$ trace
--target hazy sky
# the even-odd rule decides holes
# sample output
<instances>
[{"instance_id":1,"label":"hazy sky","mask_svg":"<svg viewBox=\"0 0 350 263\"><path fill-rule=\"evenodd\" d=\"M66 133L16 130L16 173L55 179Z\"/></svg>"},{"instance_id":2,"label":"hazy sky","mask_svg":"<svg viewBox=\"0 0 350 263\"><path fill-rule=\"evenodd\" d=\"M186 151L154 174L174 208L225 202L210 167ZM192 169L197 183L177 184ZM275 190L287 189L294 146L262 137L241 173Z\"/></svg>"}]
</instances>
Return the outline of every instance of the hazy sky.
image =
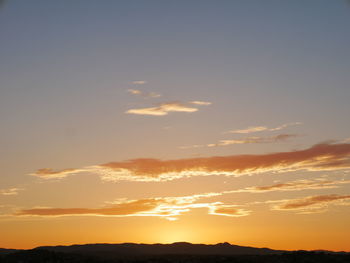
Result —
<instances>
[{"instance_id":1,"label":"hazy sky","mask_svg":"<svg viewBox=\"0 0 350 263\"><path fill-rule=\"evenodd\" d=\"M344 0L223 0L217 1L193 0L179 1L45 0L7 0L0 3L0 247L29 248L37 246L80 243L121 242L167 243L181 241L200 243L230 242L235 244L283 249L319 249L350 250L348 223L350 219L350 51L350 3Z\"/></svg>"}]
</instances>

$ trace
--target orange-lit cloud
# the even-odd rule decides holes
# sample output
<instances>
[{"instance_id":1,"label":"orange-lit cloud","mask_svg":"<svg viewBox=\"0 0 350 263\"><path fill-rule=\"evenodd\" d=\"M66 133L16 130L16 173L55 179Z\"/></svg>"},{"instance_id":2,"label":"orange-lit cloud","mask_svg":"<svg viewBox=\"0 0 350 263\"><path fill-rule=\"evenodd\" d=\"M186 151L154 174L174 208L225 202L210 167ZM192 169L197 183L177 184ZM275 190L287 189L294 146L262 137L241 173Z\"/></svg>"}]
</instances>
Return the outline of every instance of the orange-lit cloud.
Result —
<instances>
[{"instance_id":1,"label":"orange-lit cloud","mask_svg":"<svg viewBox=\"0 0 350 263\"><path fill-rule=\"evenodd\" d=\"M0 195L8 196L17 195L18 195L19 191L24 190L21 188L9 188L7 189L0 189Z\"/></svg>"},{"instance_id":2,"label":"orange-lit cloud","mask_svg":"<svg viewBox=\"0 0 350 263\"><path fill-rule=\"evenodd\" d=\"M133 89L129 89L127 90L130 94L137 95L141 95L142 93L142 91L141 90Z\"/></svg>"},{"instance_id":3,"label":"orange-lit cloud","mask_svg":"<svg viewBox=\"0 0 350 263\"><path fill-rule=\"evenodd\" d=\"M133 95L139 95L144 97L145 98L156 98L161 97L161 94L153 92L144 92L140 90L136 89L129 89L126 91Z\"/></svg>"},{"instance_id":4,"label":"orange-lit cloud","mask_svg":"<svg viewBox=\"0 0 350 263\"><path fill-rule=\"evenodd\" d=\"M302 190L309 189L307 190L316 189L324 189L337 188L340 186L338 185L346 184L350 184L350 180L333 180L318 179L314 180L299 180L290 182L282 183L266 186L249 187L239 190L236 191L239 192L244 192L257 193L261 192L280 191L289 191Z\"/></svg>"},{"instance_id":5,"label":"orange-lit cloud","mask_svg":"<svg viewBox=\"0 0 350 263\"><path fill-rule=\"evenodd\" d=\"M283 124L277 127L273 128L269 128L265 126L254 126L243 129L233 130L229 131L229 133L233 133L244 134L257 132L266 131L274 131L281 130L290 126L298 125L303 124L300 122L296 122L292 123L289 123Z\"/></svg>"},{"instance_id":6,"label":"orange-lit cloud","mask_svg":"<svg viewBox=\"0 0 350 263\"><path fill-rule=\"evenodd\" d=\"M332 204L335 205L350 205L350 195L341 195L331 194L333 195L328 195L308 196L303 198L286 200L281 202L281 203L273 206L272 209L275 210L296 210L303 213L310 213L315 212L315 213L327 211L327 207Z\"/></svg>"},{"instance_id":7,"label":"orange-lit cloud","mask_svg":"<svg viewBox=\"0 0 350 263\"><path fill-rule=\"evenodd\" d=\"M214 206L209 209L209 214L216 215L227 216L234 217L248 216L251 212L252 211L244 209L240 208L237 208L237 206L231 205L216 205L218 206Z\"/></svg>"},{"instance_id":8,"label":"orange-lit cloud","mask_svg":"<svg viewBox=\"0 0 350 263\"><path fill-rule=\"evenodd\" d=\"M159 200L153 199L145 199L139 200L130 201L123 203L116 204L110 207L96 208L37 208L21 210L16 214L20 215L27 215L50 216L78 215L98 215L121 216L132 215L153 210L159 204Z\"/></svg>"},{"instance_id":9,"label":"orange-lit cloud","mask_svg":"<svg viewBox=\"0 0 350 263\"><path fill-rule=\"evenodd\" d=\"M56 171L50 168L44 168L37 170L35 173L31 174L31 175L39 177L45 179L61 179L73 174L81 172L86 171L85 169L71 169L73 168L68 169L58 170Z\"/></svg>"},{"instance_id":10,"label":"orange-lit cloud","mask_svg":"<svg viewBox=\"0 0 350 263\"><path fill-rule=\"evenodd\" d=\"M223 195L239 193L261 193L277 191L293 191L308 190L327 189L331 189L338 188L342 185L346 184L350 184L350 180L327 180L322 178L318 178L313 180L299 180L281 183L265 186L255 186L238 189L232 190L228 190L220 192L212 193L209 197Z\"/></svg>"},{"instance_id":11,"label":"orange-lit cloud","mask_svg":"<svg viewBox=\"0 0 350 263\"><path fill-rule=\"evenodd\" d=\"M126 112L126 113L131 114L142 115L146 115L161 116L168 115L169 112L185 112L190 113L198 111L198 109L193 107L190 107L178 102L173 102L169 103L163 103L156 107L143 108L135 109L131 109L127 111Z\"/></svg>"},{"instance_id":12,"label":"orange-lit cloud","mask_svg":"<svg viewBox=\"0 0 350 263\"><path fill-rule=\"evenodd\" d=\"M101 176L102 180L109 181L127 180L132 181L165 181L189 177L198 176L224 175L229 176L239 176L248 174L268 172L284 172L301 170L314 171L343 169L350 168L350 144L333 144L326 143L316 145L308 149L295 151L255 155L243 155L204 157L172 160L146 159L136 159L118 162L113 162L87 167L80 169L68 169L56 172L51 169L41 169L32 175L48 179L53 178L62 178L78 172L88 172L95 173Z\"/></svg>"},{"instance_id":13,"label":"orange-lit cloud","mask_svg":"<svg viewBox=\"0 0 350 263\"><path fill-rule=\"evenodd\" d=\"M119 180L158 181L163 181L195 176L224 175L238 176L247 174L267 172L281 172L301 170L307 170L311 171L318 170L332 170L346 168L350 168L350 144L320 144L304 150L257 155L242 155L214 157L182 159L176 160L138 159L122 162L115 162L104 164L99 166L103 175L103 179L110 181Z\"/></svg>"},{"instance_id":14,"label":"orange-lit cloud","mask_svg":"<svg viewBox=\"0 0 350 263\"><path fill-rule=\"evenodd\" d=\"M136 85L143 85L147 83L147 81L143 80L139 80L135 81L132 81L131 84Z\"/></svg>"},{"instance_id":15,"label":"orange-lit cloud","mask_svg":"<svg viewBox=\"0 0 350 263\"><path fill-rule=\"evenodd\" d=\"M157 98L163 96L161 94L154 92L151 92L147 93L146 97L151 98Z\"/></svg>"},{"instance_id":16,"label":"orange-lit cloud","mask_svg":"<svg viewBox=\"0 0 350 263\"><path fill-rule=\"evenodd\" d=\"M113 216L119 217L134 216L153 216L166 218L170 220L175 220L177 216L196 208L208 208L208 213L213 215L236 216L248 216L250 211L239 208L234 205L225 205L220 202L208 203L196 203L197 200L203 198L218 195L209 193L208 194L179 197L145 198L147 199L133 200L119 201L108 207L96 208L42 208L24 209L19 211L14 215L21 216L72 216L76 215Z\"/></svg>"},{"instance_id":17,"label":"orange-lit cloud","mask_svg":"<svg viewBox=\"0 0 350 263\"><path fill-rule=\"evenodd\" d=\"M244 208L240 205L234 204L227 204L220 202L203 202L202 199L204 199L237 193L261 193L273 191L292 191L308 189L315 189L336 188L343 184L349 184L350 180L335 180L315 179L313 180L301 180L288 182L266 186L259 186L219 192L211 192L187 196L146 198L137 200L120 199L113 202L108 202L109 206L97 208L55 208L39 207L28 209L23 209L16 212L15 215L20 216L75 216L79 215L86 216L113 216L117 217L138 216L147 216L160 217L175 221L177 217L196 208L208 208L208 214L215 215L235 217L247 216L252 212ZM274 210L301 210L305 211L304 207L311 207L312 211L317 209L326 207L328 203L343 200L350 199L350 196L341 196L331 195L329 196L314 196L300 199L284 200L280 200L261 202L264 204L272 203L276 205L271 208Z\"/></svg>"},{"instance_id":18,"label":"orange-lit cloud","mask_svg":"<svg viewBox=\"0 0 350 263\"><path fill-rule=\"evenodd\" d=\"M239 144L248 144L269 143L274 143L284 141L299 136L295 134L279 134L279 135L268 137L249 137L241 139L231 139L221 140L217 143L213 143L202 145L182 146L178 148L182 149L196 148L205 147L215 147L232 145Z\"/></svg>"},{"instance_id":19,"label":"orange-lit cloud","mask_svg":"<svg viewBox=\"0 0 350 263\"><path fill-rule=\"evenodd\" d=\"M190 101L189 103L196 105L200 105L207 106L213 104L211 102L201 101Z\"/></svg>"}]
</instances>

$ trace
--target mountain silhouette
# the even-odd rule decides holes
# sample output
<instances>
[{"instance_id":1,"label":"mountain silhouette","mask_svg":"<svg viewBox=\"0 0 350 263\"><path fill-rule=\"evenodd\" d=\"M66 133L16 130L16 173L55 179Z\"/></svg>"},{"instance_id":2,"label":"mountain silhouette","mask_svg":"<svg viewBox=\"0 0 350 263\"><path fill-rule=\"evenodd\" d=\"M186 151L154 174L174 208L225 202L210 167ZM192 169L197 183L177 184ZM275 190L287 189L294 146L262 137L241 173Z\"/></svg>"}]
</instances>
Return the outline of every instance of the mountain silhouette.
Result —
<instances>
[{"instance_id":1,"label":"mountain silhouette","mask_svg":"<svg viewBox=\"0 0 350 263\"><path fill-rule=\"evenodd\" d=\"M133 243L111 244L90 244L82 245L60 246L49 246L39 247L36 249L43 249L58 252L83 254L88 255L124 255L187 255L185 254L192 255L256 255L279 254L285 251L275 250L264 248L258 248L233 245L226 243L221 243L213 245L199 244L193 244L185 242L177 242L172 244L137 244Z\"/></svg>"},{"instance_id":2,"label":"mountain silhouette","mask_svg":"<svg viewBox=\"0 0 350 263\"><path fill-rule=\"evenodd\" d=\"M111 244L94 244L63 246L43 246L27 250L5 249L0 249L0 263L39 263L43 262L68 263L123 263L164 262L173 263L177 262L218 263L236 262L257 263L271 263L275 262L282 263L309 262L308 263L327 263L331 262L338 263L346 263L350 262L350 253L344 252L320 251L293 251L275 250L267 248L258 248L234 245L227 243L221 243L213 245L199 244L194 244L183 242L178 242L171 244L137 244L133 243Z\"/></svg>"}]
</instances>

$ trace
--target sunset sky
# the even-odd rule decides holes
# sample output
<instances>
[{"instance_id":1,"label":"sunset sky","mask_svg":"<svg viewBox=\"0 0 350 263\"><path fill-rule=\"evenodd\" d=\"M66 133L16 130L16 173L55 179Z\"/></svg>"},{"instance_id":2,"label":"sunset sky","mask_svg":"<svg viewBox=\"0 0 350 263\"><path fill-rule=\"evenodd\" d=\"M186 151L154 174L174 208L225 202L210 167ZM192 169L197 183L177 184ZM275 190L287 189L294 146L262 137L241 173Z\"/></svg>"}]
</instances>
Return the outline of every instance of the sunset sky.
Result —
<instances>
[{"instance_id":1,"label":"sunset sky","mask_svg":"<svg viewBox=\"0 0 350 263\"><path fill-rule=\"evenodd\" d=\"M143 1L81 0L6 0L0 2L0 248L31 248L41 245L62 245L92 243L170 243L180 241L212 244L223 242L241 245L282 249L309 249L350 250L350 2L343 0L210 0Z\"/></svg>"}]
</instances>

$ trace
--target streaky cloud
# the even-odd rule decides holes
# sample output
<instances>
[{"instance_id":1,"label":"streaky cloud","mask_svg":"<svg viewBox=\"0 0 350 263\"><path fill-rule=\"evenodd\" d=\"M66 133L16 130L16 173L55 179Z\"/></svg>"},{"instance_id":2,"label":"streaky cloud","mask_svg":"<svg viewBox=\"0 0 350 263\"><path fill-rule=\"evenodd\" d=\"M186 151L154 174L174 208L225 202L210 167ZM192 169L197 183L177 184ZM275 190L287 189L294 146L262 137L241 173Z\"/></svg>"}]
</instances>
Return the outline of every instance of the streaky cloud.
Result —
<instances>
[{"instance_id":1,"label":"streaky cloud","mask_svg":"<svg viewBox=\"0 0 350 263\"><path fill-rule=\"evenodd\" d=\"M260 193L280 191L295 191L308 190L331 189L338 188L342 185L346 184L350 184L350 180L326 180L322 178L317 178L313 180L305 180L305 179L293 181L264 186L255 186L238 189L232 190L228 190L220 192L215 193L211 193L212 196L219 195L225 195L239 193Z\"/></svg>"},{"instance_id":2,"label":"streaky cloud","mask_svg":"<svg viewBox=\"0 0 350 263\"><path fill-rule=\"evenodd\" d=\"M108 172L103 179L113 181L123 180L123 178L129 180L152 181L164 181L196 176L224 175L231 176L239 176L249 174L268 172L281 172L301 170L315 171L318 170L332 170L350 168L350 144L318 144L308 149L304 150L257 155L237 155L231 156L195 158L172 160L146 159L136 159L123 162L113 162L100 165L100 169Z\"/></svg>"},{"instance_id":3,"label":"streaky cloud","mask_svg":"<svg viewBox=\"0 0 350 263\"><path fill-rule=\"evenodd\" d=\"M232 130L227 133L231 133L244 134L251 133L265 131L276 131L284 129L290 126L300 125L303 123L299 122L292 122L294 123L289 123L283 124L274 128L269 128L266 126L251 126L247 128L244 129Z\"/></svg>"},{"instance_id":4,"label":"streaky cloud","mask_svg":"<svg viewBox=\"0 0 350 263\"><path fill-rule=\"evenodd\" d=\"M14 187L12 188L4 189L0 189L0 195L6 196L10 196L17 195L20 193L18 192L25 189L22 188Z\"/></svg>"},{"instance_id":5,"label":"streaky cloud","mask_svg":"<svg viewBox=\"0 0 350 263\"><path fill-rule=\"evenodd\" d=\"M230 139L220 140L219 142L202 145L198 145L184 146L178 147L181 149L199 148L202 147L216 147L233 145L240 144L254 144L271 143L275 143L279 142L286 141L292 138L298 137L298 135L296 134L279 134L279 135L267 137L256 137L258 136L252 137L248 137L241 139Z\"/></svg>"},{"instance_id":6,"label":"streaky cloud","mask_svg":"<svg viewBox=\"0 0 350 263\"><path fill-rule=\"evenodd\" d=\"M209 193L207 194L195 195L191 196L175 197L148 198L136 200L130 200L118 201L111 206L98 208L41 208L23 209L18 211L13 215L20 216L42 216L46 217L69 216L110 216L119 217L142 216L149 216L165 218L169 220L176 220L178 216L197 208L207 208L209 214L215 215L234 216L236 217L249 215L250 211L241 208L237 208L237 205L225 205L221 202L203 203L197 203L197 200L217 195Z\"/></svg>"},{"instance_id":7,"label":"streaky cloud","mask_svg":"<svg viewBox=\"0 0 350 263\"><path fill-rule=\"evenodd\" d=\"M332 204L333 205L350 205L350 195L342 195L333 194L329 195L323 195L309 196L295 199L285 200L280 203L276 205L272 206L272 210L295 210L301 213L308 213L306 214L314 213L318 213L327 211L328 206Z\"/></svg>"},{"instance_id":8,"label":"streaky cloud","mask_svg":"<svg viewBox=\"0 0 350 263\"><path fill-rule=\"evenodd\" d=\"M200 105L207 106L213 104L211 102L203 101L190 101L189 103L196 105Z\"/></svg>"},{"instance_id":9,"label":"streaky cloud","mask_svg":"<svg viewBox=\"0 0 350 263\"><path fill-rule=\"evenodd\" d=\"M198 111L198 108L190 107L178 102L172 102L168 103L163 103L156 107L142 108L135 109L131 109L125 112L128 114L144 115L161 116L168 115L169 112L181 112L192 113Z\"/></svg>"},{"instance_id":10,"label":"streaky cloud","mask_svg":"<svg viewBox=\"0 0 350 263\"><path fill-rule=\"evenodd\" d=\"M154 92L149 92L148 94L147 92L146 98L158 98L162 96L161 94Z\"/></svg>"},{"instance_id":11,"label":"streaky cloud","mask_svg":"<svg viewBox=\"0 0 350 263\"><path fill-rule=\"evenodd\" d=\"M249 210L244 209L240 208L236 208L238 207L234 205L218 205L210 208L209 213L209 214L216 215L226 216L233 217L239 217L246 216L251 214L251 211Z\"/></svg>"},{"instance_id":12,"label":"streaky cloud","mask_svg":"<svg viewBox=\"0 0 350 263\"><path fill-rule=\"evenodd\" d=\"M244 155L222 156L205 157L170 160L165 160L146 158L142 158L118 162L111 162L103 164L76 169L68 169L57 171L48 168L40 169L32 175L46 179L57 178L63 178L79 172L89 172L99 175L103 181L118 181L122 180L131 181L166 181L197 176L211 176L215 175L238 176L268 172L285 172L301 170L312 171L322 171L346 169L350 168L350 144L343 143L339 144L324 143L315 145L305 150L301 150L254 155Z\"/></svg>"},{"instance_id":13,"label":"streaky cloud","mask_svg":"<svg viewBox=\"0 0 350 263\"><path fill-rule=\"evenodd\" d=\"M136 85L143 85L147 83L147 81L143 80L139 80L135 81L132 81L131 84Z\"/></svg>"},{"instance_id":14,"label":"streaky cloud","mask_svg":"<svg viewBox=\"0 0 350 263\"><path fill-rule=\"evenodd\" d=\"M269 129L265 126L251 126L249 127L244 129L232 130L228 132L231 133L236 133L241 134L252 133L262 131L268 130Z\"/></svg>"},{"instance_id":15,"label":"streaky cloud","mask_svg":"<svg viewBox=\"0 0 350 263\"><path fill-rule=\"evenodd\" d=\"M56 170L49 168L41 168L43 169L39 169L34 173L30 174L30 175L39 177L45 179L61 179L67 177L67 176L82 172L87 171L86 169L76 169L70 168L68 169Z\"/></svg>"},{"instance_id":16,"label":"streaky cloud","mask_svg":"<svg viewBox=\"0 0 350 263\"><path fill-rule=\"evenodd\" d=\"M299 122L295 122L293 123L289 123L283 124L279 126L274 128L270 128L269 131L275 131L284 129L290 126L300 125L303 123Z\"/></svg>"},{"instance_id":17,"label":"streaky cloud","mask_svg":"<svg viewBox=\"0 0 350 263\"><path fill-rule=\"evenodd\" d=\"M161 97L161 94L154 92L145 92L138 89L128 89L127 92L133 95L139 96L143 96L145 98L156 98Z\"/></svg>"},{"instance_id":18,"label":"streaky cloud","mask_svg":"<svg viewBox=\"0 0 350 263\"><path fill-rule=\"evenodd\" d=\"M133 89L129 89L126 91L133 95L141 95L142 93L142 91L141 90Z\"/></svg>"},{"instance_id":19,"label":"streaky cloud","mask_svg":"<svg viewBox=\"0 0 350 263\"><path fill-rule=\"evenodd\" d=\"M346 184L350 184L350 180L328 180L317 178L319 179L311 180L299 180L288 182L270 185L268 186L263 186L249 187L236 191L239 192L243 192L256 193L276 191L292 191L318 189L328 189L339 188L340 185Z\"/></svg>"}]
</instances>

